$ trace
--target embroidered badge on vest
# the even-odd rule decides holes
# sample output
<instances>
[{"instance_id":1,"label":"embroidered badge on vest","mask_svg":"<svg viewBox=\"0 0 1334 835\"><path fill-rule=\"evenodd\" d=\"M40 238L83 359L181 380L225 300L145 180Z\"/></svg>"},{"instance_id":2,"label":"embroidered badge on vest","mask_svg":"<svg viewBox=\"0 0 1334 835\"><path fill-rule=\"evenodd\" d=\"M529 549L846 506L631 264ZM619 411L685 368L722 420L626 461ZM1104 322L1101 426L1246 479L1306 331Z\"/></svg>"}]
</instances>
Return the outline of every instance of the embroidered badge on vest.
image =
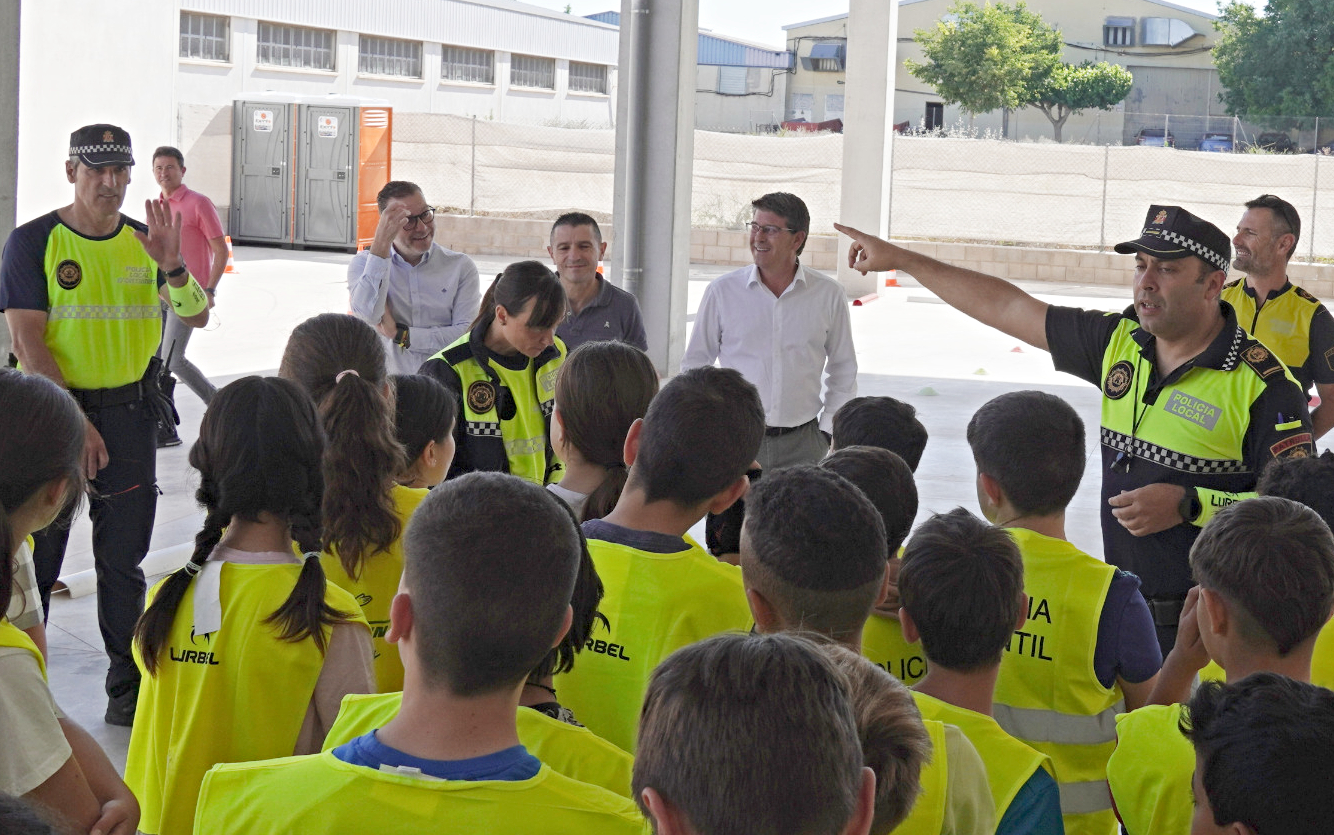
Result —
<instances>
[{"instance_id":1,"label":"embroidered badge on vest","mask_svg":"<svg viewBox=\"0 0 1334 835\"><path fill-rule=\"evenodd\" d=\"M1262 344L1254 343L1241 353L1241 359L1249 365L1263 380L1277 373L1281 374L1284 367L1280 361L1266 348Z\"/></svg>"},{"instance_id":2,"label":"embroidered badge on vest","mask_svg":"<svg viewBox=\"0 0 1334 835\"><path fill-rule=\"evenodd\" d=\"M1311 433L1303 433L1291 436L1271 445L1270 450L1272 457L1276 459L1285 458L1292 459L1310 457L1311 453L1310 449L1313 444L1313 437Z\"/></svg>"},{"instance_id":3,"label":"embroidered badge on vest","mask_svg":"<svg viewBox=\"0 0 1334 835\"><path fill-rule=\"evenodd\" d=\"M488 381L475 381L469 387L467 393L467 401L470 408L474 413L481 414L492 410L496 401L496 388Z\"/></svg>"},{"instance_id":4,"label":"embroidered badge on vest","mask_svg":"<svg viewBox=\"0 0 1334 835\"><path fill-rule=\"evenodd\" d=\"M58 285L65 290L73 290L81 283L82 273L80 265L75 260L65 259L57 266L56 277Z\"/></svg>"},{"instance_id":5,"label":"embroidered badge on vest","mask_svg":"<svg viewBox=\"0 0 1334 835\"><path fill-rule=\"evenodd\" d=\"M1108 398L1115 400L1122 398L1129 391L1134 373L1134 369L1131 363L1123 360L1113 365L1106 376L1104 383L1104 392Z\"/></svg>"}]
</instances>

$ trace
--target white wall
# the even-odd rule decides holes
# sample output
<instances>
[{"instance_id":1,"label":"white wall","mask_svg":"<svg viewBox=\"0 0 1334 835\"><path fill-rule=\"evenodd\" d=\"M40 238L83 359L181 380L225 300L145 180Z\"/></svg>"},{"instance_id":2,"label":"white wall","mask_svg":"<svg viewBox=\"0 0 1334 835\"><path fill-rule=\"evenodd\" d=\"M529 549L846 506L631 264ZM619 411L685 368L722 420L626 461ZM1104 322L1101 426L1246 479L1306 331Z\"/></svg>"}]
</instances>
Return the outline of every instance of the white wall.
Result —
<instances>
[{"instance_id":1,"label":"white wall","mask_svg":"<svg viewBox=\"0 0 1334 835\"><path fill-rule=\"evenodd\" d=\"M130 132L137 163L125 204L126 214L143 217L143 200L159 193L151 175L151 150L175 139L175 100L172 83L179 25L174 0L137 0L131 5L94 0L27 0L21 9L17 214L19 223L70 202L73 188L63 176L71 132L82 125L101 122L117 124Z\"/></svg>"}]
</instances>

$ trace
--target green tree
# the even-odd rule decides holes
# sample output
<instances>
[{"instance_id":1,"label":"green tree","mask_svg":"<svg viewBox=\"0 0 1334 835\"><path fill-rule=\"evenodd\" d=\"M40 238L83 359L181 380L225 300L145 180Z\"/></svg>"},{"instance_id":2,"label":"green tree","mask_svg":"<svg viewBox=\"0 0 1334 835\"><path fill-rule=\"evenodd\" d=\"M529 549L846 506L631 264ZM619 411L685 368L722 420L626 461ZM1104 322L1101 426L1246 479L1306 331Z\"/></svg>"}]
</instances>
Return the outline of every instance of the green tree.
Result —
<instances>
[{"instance_id":1,"label":"green tree","mask_svg":"<svg viewBox=\"0 0 1334 835\"><path fill-rule=\"evenodd\" d=\"M1222 11L1220 20L1215 24L1221 36L1214 48L1214 59L1224 88L1222 98L1228 113L1235 116L1266 116L1313 117L1334 115L1334 20L1328 0L1268 0L1264 15L1258 15L1252 6L1232 0Z\"/></svg>"},{"instance_id":2,"label":"green tree","mask_svg":"<svg viewBox=\"0 0 1334 835\"><path fill-rule=\"evenodd\" d=\"M1061 142L1063 126L1069 116L1087 109L1108 110L1126 97L1133 86L1133 75L1123 67L1103 62L1085 61L1077 65L1063 63L1056 67L1041 86L1034 93L1030 105L1044 114L1052 124L1055 142Z\"/></svg>"},{"instance_id":3,"label":"green tree","mask_svg":"<svg viewBox=\"0 0 1334 835\"><path fill-rule=\"evenodd\" d=\"M1027 105L1060 63L1062 44L1061 34L1019 0L1012 6L1001 3L991 3L981 6L973 2L960 2L950 8L948 15L931 30L915 30L914 39L923 49L925 62L907 60L906 65L913 76L933 86L940 97L974 115L1000 109L1004 111L1003 132L1008 133L1008 111Z\"/></svg>"}]
</instances>

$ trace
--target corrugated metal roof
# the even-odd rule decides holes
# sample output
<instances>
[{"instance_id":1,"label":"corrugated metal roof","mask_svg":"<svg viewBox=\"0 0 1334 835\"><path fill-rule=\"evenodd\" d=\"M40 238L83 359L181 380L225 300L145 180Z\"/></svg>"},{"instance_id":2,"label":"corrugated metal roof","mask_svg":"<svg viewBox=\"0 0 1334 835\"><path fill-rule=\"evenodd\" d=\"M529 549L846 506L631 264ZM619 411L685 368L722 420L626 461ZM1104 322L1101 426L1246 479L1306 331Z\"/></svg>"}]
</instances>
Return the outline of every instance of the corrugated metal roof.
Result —
<instances>
[{"instance_id":1,"label":"corrugated metal roof","mask_svg":"<svg viewBox=\"0 0 1334 835\"><path fill-rule=\"evenodd\" d=\"M574 15L570 15L511 0L397 0L391 3L372 3L365 0L181 0L182 10L251 18L268 21L470 47L508 51L610 65L617 65L619 32L615 27Z\"/></svg>"},{"instance_id":2,"label":"corrugated metal roof","mask_svg":"<svg viewBox=\"0 0 1334 835\"><path fill-rule=\"evenodd\" d=\"M785 50L775 50L769 47L702 31L698 35L698 53L697 64L702 65L776 68L785 69L792 67L793 55ZM620 12L608 11L588 16L591 20L619 26Z\"/></svg>"}]
</instances>

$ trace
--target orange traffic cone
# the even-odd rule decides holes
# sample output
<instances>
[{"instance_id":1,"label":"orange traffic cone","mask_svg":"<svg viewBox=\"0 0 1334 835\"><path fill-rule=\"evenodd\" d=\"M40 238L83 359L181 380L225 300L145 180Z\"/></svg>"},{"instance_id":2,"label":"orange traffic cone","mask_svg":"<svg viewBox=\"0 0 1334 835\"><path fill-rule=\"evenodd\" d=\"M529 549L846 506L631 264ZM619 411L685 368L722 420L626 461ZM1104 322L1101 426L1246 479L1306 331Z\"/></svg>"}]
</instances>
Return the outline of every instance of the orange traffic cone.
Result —
<instances>
[{"instance_id":1,"label":"orange traffic cone","mask_svg":"<svg viewBox=\"0 0 1334 835\"><path fill-rule=\"evenodd\" d=\"M230 236L225 236L225 241L227 249L227 259L226 266L224 274L234 274L238 272L235 267L232 243Z\"/></svg>"}]
</instances>

